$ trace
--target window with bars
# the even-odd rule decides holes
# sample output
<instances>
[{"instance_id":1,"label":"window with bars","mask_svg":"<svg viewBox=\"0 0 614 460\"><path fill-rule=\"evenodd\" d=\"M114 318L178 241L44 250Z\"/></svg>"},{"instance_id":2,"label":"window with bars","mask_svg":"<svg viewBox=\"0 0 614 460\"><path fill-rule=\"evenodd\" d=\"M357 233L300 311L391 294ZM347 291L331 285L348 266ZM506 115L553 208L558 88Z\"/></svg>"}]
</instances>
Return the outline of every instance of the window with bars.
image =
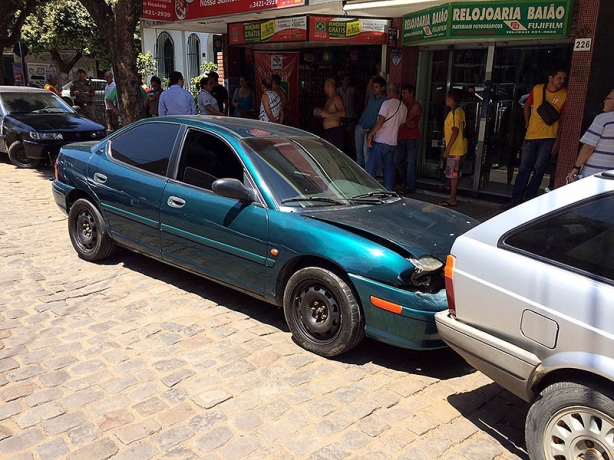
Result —
<instances>
[{"instance_id":1,"label":"window with bars","mask_svg":"<svg viewBox=\"0 0 614 460\"><path fill-rule=\"evenodd\" d=\"M156 46L157 74L162 78L169 78L170 73L175 70L174 63L174 44L170 35L166 32L163 32L158 35Z\"/></svg>"},{"instance_id":2,"label":"window with bars","mask_svg":"<svg viewBox=\"0 0 614 460\"><path fill-rule=\"evenodd\" d=\"M188 38L187 43L187 78L186 82L190 87L185 89L191 90L191 84L192 78L199 76L200 62L200 41L199 37L195 34L191 34Z\"/></svg>"}]
</instances>

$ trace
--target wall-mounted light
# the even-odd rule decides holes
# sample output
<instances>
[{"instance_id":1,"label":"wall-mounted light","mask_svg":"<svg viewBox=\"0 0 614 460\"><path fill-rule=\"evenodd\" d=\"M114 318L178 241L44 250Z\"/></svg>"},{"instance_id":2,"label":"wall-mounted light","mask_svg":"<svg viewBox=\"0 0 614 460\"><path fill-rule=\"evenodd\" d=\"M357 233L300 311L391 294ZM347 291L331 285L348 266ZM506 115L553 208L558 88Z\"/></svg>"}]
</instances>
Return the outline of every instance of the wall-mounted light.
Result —
<instances>
[{"instance_id":1,"label":"wall-mounted light","mask_svg":"<svg viewBox=\"0 0 614 460\"><path fill-rule=\"evenodd\" d=\"M347 0L342 2L344 11L348 11L365 9L376 8L383 8L401 6L423 3L431 2L433 0L387 0L365 1L351 2Z\"/></svg>"}]
</instances>

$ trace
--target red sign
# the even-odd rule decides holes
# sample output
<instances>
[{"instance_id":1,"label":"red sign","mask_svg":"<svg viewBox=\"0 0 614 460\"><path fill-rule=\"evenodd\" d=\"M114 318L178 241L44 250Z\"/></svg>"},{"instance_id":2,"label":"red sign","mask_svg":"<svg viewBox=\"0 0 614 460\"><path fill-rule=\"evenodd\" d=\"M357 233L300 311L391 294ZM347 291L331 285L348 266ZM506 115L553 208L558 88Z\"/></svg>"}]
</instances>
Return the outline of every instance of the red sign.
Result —
<instances>
[{"instance_id":1,"label":"red sign","mask_svg":"<svg viewBox=\"0 0 614 460\"><path fill-rule=\"evenodd\" d=\"M306 5L304 0L172 0L174 4L175 15L178 20L188 20L252 12L256 11Z\"/></svg>"},{"instance_id":2,"label":"red sign","mask_svg":"<svg viewBox=\"0 0 614 460\"><path fill-rule=\"evenodd\" d=\"M317 16L309 16L309 35L310 41L332 42L339 41L351 43L364 43L386 45L388 41L388 29L390 25L390 20L380 19L341 17Z\"/></svg>"},{"instance_id":3,"label":"red sign","mask_svg":"<svg viewBox=\"0 0 614 460\"><path fill-rule=\"evenodd\" d=\"M230 44L250 44L301 41L307 41L307 16L300 17L292 17L242 23L228 24L228 35Z\"/></svg>"},{"instance_id":4,"label":"red sign","mask_svg":"<svg viewBox=\"0 0 614 460\"><path fill-rule=\"evenodd\" d=\"M175 0L142 0L143 12L141 18L146 19L150 19L160 21L172 21L175 19L175 15L173 11L173 7Z\"/></svg>"}]
</instances>

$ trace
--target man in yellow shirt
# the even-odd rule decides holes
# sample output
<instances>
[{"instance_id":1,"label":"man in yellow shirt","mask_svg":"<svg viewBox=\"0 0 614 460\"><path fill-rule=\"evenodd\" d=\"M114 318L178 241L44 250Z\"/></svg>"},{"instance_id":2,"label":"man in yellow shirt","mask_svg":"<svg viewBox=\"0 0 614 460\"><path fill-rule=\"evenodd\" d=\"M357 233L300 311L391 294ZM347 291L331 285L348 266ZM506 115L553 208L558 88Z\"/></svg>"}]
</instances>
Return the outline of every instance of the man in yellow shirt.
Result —
<instances>
[{"instance_id":1,"label":"man in yellow shirt","mask_svg":"<svg viewBox=\"0 0 614 460\"><path fill-rule=\"evenodd\" d=\"M527 130L521 153L521 164L514 185L511 202L503 206L504 210L536 197L550 158L558 152L560 140L560 129L568 92L564 86L567 75L566 71L559 69L549 72L548 83L535 85L525 103L524 110L525 127ZM559 112L560 118L550 125L546 123L537 110L543 102L544 96L546 100Z\"/></svg>"},{"instance_id":2,"label":"man in yellow shirt","mask_svg":"<svg viewBox=\"0 0 614 460\"><path fill-rule=\"evenodd\" d=\"M446 147L442 157L446 159L446 184L443 188L450 191L450 198L439 203L440 206L449 207L456 207L458 203L456 198L457 194L462 159L467 152L468 142L465 134L466 120L465 113L463 109L459 107L459 103L462 97L462 90L454 88L447 92L446 105L450 110L444 123L444 132Z\"/></svg>"}]
</instances>

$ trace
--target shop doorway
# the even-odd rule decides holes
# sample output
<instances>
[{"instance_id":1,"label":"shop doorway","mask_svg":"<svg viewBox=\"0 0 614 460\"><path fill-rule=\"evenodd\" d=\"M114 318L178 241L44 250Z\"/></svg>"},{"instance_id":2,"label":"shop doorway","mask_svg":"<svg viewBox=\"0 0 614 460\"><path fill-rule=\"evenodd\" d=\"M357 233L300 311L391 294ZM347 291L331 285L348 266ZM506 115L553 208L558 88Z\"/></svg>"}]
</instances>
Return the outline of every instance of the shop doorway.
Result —
<instances>
[{"instance_id":1,"label":"shop doorway","mask_svg":"<svg viewBox=\"0 0 614 460\"><path fill-rule=\"evenodd\" d=\"M502 196L511 196L514 181L520 161L520 152L525 133L523 111L524 101L535 84L546 82L549 69L559 67L568 68L571 52L571 46L529 47L497 47L491 46L471 49L450 49L421 52L419 65L427 67L418 73L426 78L426 92L423 96L426 101L422 130L424 140L419 180L426 183L435 184L445 181L442 155L445 148L443 125L446 116L445 95L451 87L462 89L464 95L461 104L466 113L467 123L466 133L469 149L462 168L462 175L459 185L460 189ZM543 178L542 189L548 186L552 175L550 170ZM554 158L550 169L554 171Z\"/></svg>"}]
</instances>

